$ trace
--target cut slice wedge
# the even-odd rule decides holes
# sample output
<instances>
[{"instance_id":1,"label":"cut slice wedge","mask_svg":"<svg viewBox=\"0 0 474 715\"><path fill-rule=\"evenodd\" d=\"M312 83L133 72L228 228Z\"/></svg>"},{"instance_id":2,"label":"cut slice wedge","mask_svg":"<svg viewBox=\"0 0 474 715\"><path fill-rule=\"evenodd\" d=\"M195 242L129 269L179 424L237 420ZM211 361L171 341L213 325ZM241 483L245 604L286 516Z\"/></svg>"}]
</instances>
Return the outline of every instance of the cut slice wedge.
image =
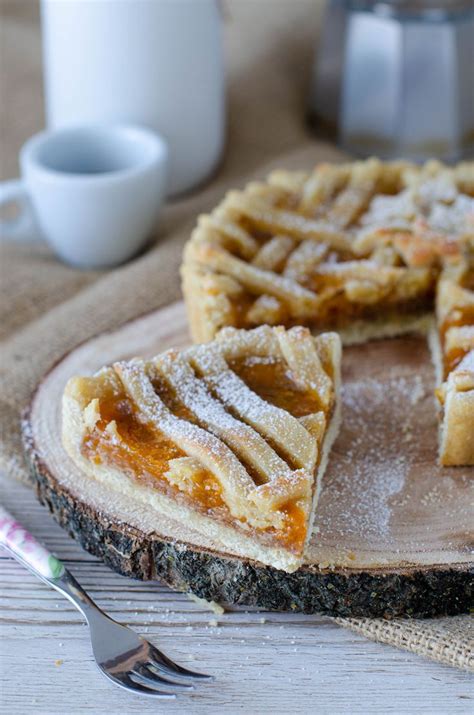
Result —
<instances>
[{"instance_id":1,"label":"cut slice wedge","mask_svg":"<svg viewBox=\"0 0 474 715\"><path fill-rule=\"evenodd\" d=\"M161 514L205 534L231 553L291 572L302 563L305 546L311 533L319 491L330 448L338 429L341 346L338 335L330 332L314 338L306 328L261 327L250 331L229 328L222 331L213 342L180 351L170 350L149 361L135 359L105 368L92 377L73 377L67 384L63 399L63 444L84 477L98 479L110 489L111 497L117 491L156 510L157 530Z\"/></svg>"},{"instance_id":2,"label":"cut slice wedge","mask_svg":"<svg viewBox=\"0 0 474 715\"><path fill-rule=\"evenodd\" d=\"M451 279L445 278L439 281L437 289L436 308L437 328L432 340L434 360L437 370L439 387L436 392L441 408L440 437L440 463L446 466L474 465L474 291L464 287ZM466 283L471 284L471 276L469 272L463 278Z\"/></svg>"}]
</instances>

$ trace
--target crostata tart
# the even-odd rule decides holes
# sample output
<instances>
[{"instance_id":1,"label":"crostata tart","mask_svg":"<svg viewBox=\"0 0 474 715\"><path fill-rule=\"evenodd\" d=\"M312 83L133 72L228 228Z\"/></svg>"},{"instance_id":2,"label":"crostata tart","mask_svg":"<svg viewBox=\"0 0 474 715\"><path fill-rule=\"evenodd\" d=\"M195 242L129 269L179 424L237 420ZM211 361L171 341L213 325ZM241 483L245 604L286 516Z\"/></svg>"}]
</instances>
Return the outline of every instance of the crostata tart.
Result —
<instances>
[{"instance_id":1,"label":"crostata tart","mask_svg":"<svg viewBox=\"0 0 474 715\"><path fill-rule=\"evenodd\" d=\"M456 281L451 277L443 277L438 283L436 301L436 328L433 341L433 352L440 385L436 392L441 407L440 462L445 465L474 464L474 270L461 272Z\"/></svg>"},{"instance_id":2,"label":"crostata tart","mask_svg":"<svg viewBox=\"0 0 474 715\"><path fill-rule=\"evenodd\" d=\"M340 165L321 164L311 172L274 171L265 182L251 183L242 191L231 191L210 215L201 216L185 251L182 269L183 287L193 339L210 341L222 327L250 328L260 325L305 325L313 332L335 328L346 342L361 342L371 337L391 336L415 330L427 332L432 321L430 314L437 295L437 351L440 367L438 396L443 406L440 460L444 464L474 464L473 340L474 316L472 305L474 236L474 163L466 163L450 168L434 161L421 167L405 162L384 163L372 160Z\"/></svg>"},{"instance_id":3,"label":"crostata tart","mask_svg":"<svg viewBox=\"0 0 474 715\"><path fill-rule=\"evenodd\" d=\"M329 450L338 426L341 347L338 334L328 333L313 337L307 328L259 327L249 331L227 328L219 333L213 342L179 351L172 349L151 360L135 359L106 367L91 377L74 377L68 382L63 399L63 442L69 454L82 471L156 510L158 521L160 514L184 523L226 547L229 552L292 572L301 564L305 545L311 532L321 481Z\"/></svg>"}]
</instances>

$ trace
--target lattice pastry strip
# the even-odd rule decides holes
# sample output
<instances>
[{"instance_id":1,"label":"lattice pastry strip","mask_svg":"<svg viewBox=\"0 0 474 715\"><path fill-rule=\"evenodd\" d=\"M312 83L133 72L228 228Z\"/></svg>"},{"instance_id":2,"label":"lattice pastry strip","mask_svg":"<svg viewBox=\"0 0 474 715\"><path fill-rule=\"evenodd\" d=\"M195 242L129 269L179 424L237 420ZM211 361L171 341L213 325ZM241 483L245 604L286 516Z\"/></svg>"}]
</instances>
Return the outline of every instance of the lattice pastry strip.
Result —
<instances>
[{"instance_id":1,"label":"lattice pastry strip","mask_svg":"<svg viewBox=\"0 0 474 715\"><path fill-rule=\"evenodd\" d=\"M263 269L278 272L282 268L295 245L293 240L288 236L277 235L264 244L252 259L252 264L257 267Z\"/></svg>"},{"instance_id":2,"label":"lattice pastry strip","mask_svg":"<svg viewBox=\"0 0 474 715\"><path fill-rule=\"evenodd\" d=\"M227 365L222 355L207 346L193 352L192 362L205 379L206 383L227 408L239 415L240 419L251 425L288 455L298 467L303 467L310 471L314 468L317 456L318 446L296 419L286 411L281 409L262 399L248 388L245 384ZM321 373L325 374L320 364Z\"/></svg>"},{"instance_id":3,"label":"lattice pastry strip","mask_svg":"<svg viewBox=\"0 0 474 715\"><path fill-rule=\"evenodd\" d=\"M302 327L288 331L263 327L253 331L225 330L214 343L166 353L148 361L137 359L116 363L90 378L72 378L66 387L63 406L63 434L65 447L83 471L100 480L111 480L110 484L168 516L218 539L243 555L292 570L301 562L305 541L312 528L313 508L330 441L334 438L340 363L340 340L334 333L314 338Z\"/></svg>"},{"instance_id":4,"label":"lattice pastry strip","mask_svg":"<svg viewBox=\"0 0 474 715\"><path fill-rule=\"evenodd\" d=\"M318 298L313 292L304 288L294 281L251 265L233 256L223 248L202 243L195 246L195 255L198 261L203 265L225 275L231 276L244 286L249 291L257 295L263 292L283 300L295 317L301 317L313 315L316 311L318 306Z\"/></svg>"},{"instance_id":5,"label":"lattice pastry strip","mask_svg":"<svg viewBox=\"0 0 474 715\"><path fill-rule=\"evenodd\" d=\"M445 465L474 464L474 290L467 289L450 278L443 278L438 285L436 306L437 318L437 335L433 337L434 354L440 385L436 392L442 409L440 451L440 462ZM469 279L469 272L460 275L459 278Z\"/></svg>"},{"instance_id":6,"label":"lattice pastry strip","mask_svg":"<svg viewBox=\"0 0 474 715\"><path fill-rule=\"evenodd\" d=\"M301 192L302 196L299 205L299 210L303 213L314 218L319 218L326 210L334 195L340 191L346 184L350 176L350 165L337 165L323 164L307 178L302 187Z\"/></svg>"},{"instance_id":7,"label":"lattice pastry strip","mask_svg":"<svg viewBox=\"0 0 474 715\"><path fill-rule=\"evenodd\" d=\"M228 501L233 504L236 515L244 515L246 511L246 493L255 486L253 481L233 452L220 440L211 433L188 421L176 417L165 405L156 393L148 376L144 361L135 360L127 363L118 363L114 366L128 394L132 399L138 411L138 417L142 422L158 432L161 432L174 443L179 443L187 455L197 460L207 469L216 475Z\"/></svg>"},{"instance_id":8,"label":"lattice pastry strip","mask_svg":"<svg viewBox=\"0 0 474 715\"><path fill-rule=\"evenodd\" d=\"M199 219L199 225L205 238L210 232L216 236L218 241L225 246L233 245L237 248L238 252L243 258L250 259L256 254L259 248L258 242L245 230L224 216L222 217L217 214L210 216L201 216Z\"/></svg>"},{"instance_id":9,"label":"lattice pastry strip","mask_svg":"<svg viewBox=\"0 0 474 715\"><path fill-rule=\"evenodd\" d=\"M309 219L295 212L283 209L275 208L265 202L263 198L249 197L242 193L231 192L225 200L225 207L233 210L250 221L256 229L269 232L273 235L282 234L287 235L298 241L309 239L326 242L336 250L350 250L350 241L343 232L326 222Z\"/></svg>"},{"instance_id":10,"label":"lattice pastry strip","mask_svg":"<svg viewBox=\"0 0 474 715\"><path fill-rule=\"evenodd\" d=\"M345 228L355 221L368 205L377 188L379 179L383 170L382 166L378 160L374 159L365 162L358 162L352 165L348 183L336 197L323 218L331 225L341 228Z\"/></svg>"},{"instance_id":11,"label":"lattice pastry strip","mask_svg":"<svg viewBox=\"0 0 474 715\"><path fill-rule=\"evenodd\" d=\"M325 243L318 243L308 239L303 241L288 255L285 267L282 275L304 285L314 274L315 270L327 255L330 247Z\"/></svg>"},{"instance_id":12,"label":"lattice pastry strip","mask_svg":"<svg viewBox=\"0 0 474 715\"><path fill-rule=\"evenodd\" d=\"M175 353L168 353L153 362L153 366L180 396L180 400L193 415L197 422L229 446L239 459L249 465L263 483L283 478L291 485L292 471L288 465L270 446L261 436L257 430L232 416L207 388L206 383L197 377L187 361ZM312 450L306 465L309 471L307 482L311 479L310 475L315 465L318 446L305 434ZM234 386L236 403L245 404L245 384ZM302 480L295 480L296 490L290 486L288 495L290 498L302 496L301 492ZM290 429L289 420L285 420L285 428ZM255 427L260 427L259 422L254 420ZM246 497L250 496L247 489ZM303 430L297 422L298 427Z\"/></svg>"},{"instance_id":13,"label":"lattice pastry strip","mask_svg":"<svg viewBox=\"0 0 474 715\"><path fill-rule=\"evenodd\" d=\"M252 326L257 326L263 323L274 326L284 322L284 317L286 314L285 307L282 301L274 296L264 294L258 297L248 309L245 316L246 321Z\"/></svg>"},{"instance_id":14,"label":"lattice pastry strip","mask_svg":"<svg viewBox=\"0 0 474 715\"><path fill-rule=\"evenodd\" d=\"M316 262L316 257L325 254L327 247L313 252L314 260L311 280L316 286L316 290L307 289L287 274L285 269L282 275L275 274L268 270L262 269L234 257L223 249L206 244L200 244L194 247L195 254L203 267L212 268L224 275L228 275L252 294L260 291L264 295L255 298L256 303L248 309L247 320L251 323L256 323L261 316L263 322L274 324L283 319L286 314L295 319L308 319L316 315L321 304L328 296L344 290L348 298L354 303L367 304L375 303L380 297L398 289L401 296L407 298L421 286L426 289L429 285L430 273L425 269L407 271L398 267L384 266L374 261L350 261L342 263L332 263ZM300 264L300 270L304 270L305 262L301 254L296 259L296 265ZM291 254L286 264L295 267ZM269 301L268 296L275 300Z\"/></svg>"},{"instance_id":15,"label":"lattice pastry strip","mask_svg":"<svg viewBox=\"0 0 474 715\"><path fill-rule=\"evenodd\" d=\"M451 210L449 203L457 191L455 200L472 201L460 193L459 185L471 187L473 170L469 165L452 171L434 163L421 170L406 163L383 164L374 159L367 162L337 166L323 165L310 174L273 172L269 184L252 183L242 192L231 192L209 219L202 219L186 253L183 275L185 295L199 293L207 299L190 308L192 326L198 325L204 338L212 337L216 329L230 323L245 327L265 323L314 323L317 328L334 315L334 325L343 324L345 310L350 318L358 314L363 317L365 308L379 305L388 313L400 302L405 313L405 303L424 305L432 292L436 269L443 263L454 265L461 260L468 235L456 237L435 234L417 219L417 212L428 210L432 204L436 209ZM229 292L195 287L185 274L206 268L206 272L230 276L242 289ZM352 260L365 266L366 276L351 276L345 263ZM431 204L423 188L428 181L435 193ZM368 270L371 265L394 269L389 281L387 271ZM346 301L333 302L341 289ZM333 274L337 283L320 279ZM232 239L230 226L234 226L237 237Z\"/></svg>"},{"instance_id":16,"label":"lattice pastry strip","mask_svg":"<svg viewBox=\"0 0 474 715\"><path fill-rule=\"evenodd\" d=\"M463 311L472 311L474 314L474 291L466 289L453 280L447 280L442 278L438 284L436 311L438 323L443 323L451 313L459 312L452 317L454 321L460 317L459 313Z\"/></svg>"},{"instance_id":17,"label":"lattice pastry strip","mask_svg":"<svg viewBox=\"0 0 474 715\"><path fill-rule=\"evenodd\" d=\"M474 321L472 325L466 325L459 327L451 327L446 331L444 339L444 350L448 355L451 351L458 350L465 354L474 349Z\"/></svg>"},{"instance_id":18,"label":"lattice pastry strip","mask_svg":"<svg viewBox=\"0 0 474 715\"><path fill-rule=\"evenodd\" d=\"M324 408L328 408L332 397L332 381L323 368L318 353L310 336L304 328L296 328L291 331L286 331L280 327L275 329L280 345L281 350L289 366L302 388L314 392Z\"/></svg>"}]
</instances>

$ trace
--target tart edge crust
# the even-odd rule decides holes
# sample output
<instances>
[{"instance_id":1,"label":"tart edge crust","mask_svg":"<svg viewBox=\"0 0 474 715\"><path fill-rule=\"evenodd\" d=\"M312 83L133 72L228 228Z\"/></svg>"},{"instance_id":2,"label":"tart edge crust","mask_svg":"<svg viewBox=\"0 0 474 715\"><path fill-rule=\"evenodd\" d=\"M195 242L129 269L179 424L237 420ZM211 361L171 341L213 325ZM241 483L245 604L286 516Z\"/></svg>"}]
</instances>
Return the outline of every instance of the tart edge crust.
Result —
<instances>
[{"instance_id":1,"label":"tart edge crust","mask_svg":"<svg viewBox=\"0 0 474 715\"><path fill-rule=\"evenodd\" d=\"M98 468L82 454L81 445L85 429L83 408L69 392L67 385L63 395L62 414L63 427L62 434L63 446L78 468L86 475L110 486L113 493L114 487L124 488L132 496L138 493L140 501L146 502L152 498L156 508L158 519L160 510L163 515L179 522L183 517L182 512L186 509L186 522L200 532L205 532L212 538L229 548L237 557L254 559L264 564L272 565L289 573L293 572L301 566L302 556L277 545L263 544L251 534L236 530L230 525L224 524L184 506L177 507L173 499L157 491L152 492L149 487L129 484L123 477L121 470L112 466L103 464ZM340 342L338 338L333 348L336 352L334 368L335 372L332 379L335 396L334 403L321 446L321 456L314 475L314 489L311 512L309 517L307 542L311 534L323 478L332 445L338 434L341 420L340 392L341 388L340 365L341 359Z\"/></svg>"},{"instance_id":2,"label":"tart edge crust","mask_svg":"<svg viewBox=\"0 0 474 715\"><path fill-rule=\"evenodd\" d=\"M245 560L229 557L178 542L169 541L158 535L149 536L123 522L113 520L78 498L60 484L45 466L34 442L30 421L30 408L26 408L22 421L22 439L31 481L40 502L47 507L57 522L90 553L100 558L111 568L122 575L142 580L162 580L172 588L193 593L202 598L232 605L254 606L269 610L324 614L346 617L430 617L465 613L472 609L474 602L472 591L474 568L468 563L448 567L434 566L416 570L378 571L358 571L347 569L335 571L304 567L291 574Z\"/></svg>"},{"instance_id":3,"label":"tart edge crust","mask_svg":"<svg viewBox=\"0 0 474 715\"><path fill-rule=\"evenodd\" d=\"M325 332L337 332L340 336L343 346L362 344L371 340L402 336L411 333L428 335L434 320L432 312L426 310L415 314L400 315L396 317L382 317L378 319L357 319L352 321L346 326L338 328L327 327L320 330L310 330L315 335ZM184 257L180 270L181 274L182 290L190 332L194 343L210 342L220 330L228 325L219 323L220 316L216 305L210 305L206 300L206 295L201 289L199 280L195 273L195 264Z\"/></svg>"}]
</instances>

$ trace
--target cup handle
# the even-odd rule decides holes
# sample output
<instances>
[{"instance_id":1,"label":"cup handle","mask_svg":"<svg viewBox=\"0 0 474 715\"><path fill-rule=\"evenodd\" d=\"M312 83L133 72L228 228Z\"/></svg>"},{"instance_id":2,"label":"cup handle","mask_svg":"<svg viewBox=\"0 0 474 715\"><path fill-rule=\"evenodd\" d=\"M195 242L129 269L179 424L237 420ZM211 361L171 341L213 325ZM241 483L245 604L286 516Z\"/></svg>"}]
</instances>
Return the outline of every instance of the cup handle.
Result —
<instances>
[{"instance_id":1,"label":"cup handle","mask_svg":"<svg viewBox=\"0 0 474 715\"><path fill-rule=\"evenodd\" d=\"M33 211L27 191L23 181L20 179L0 183L0 208L10 203L15 203L18 205L19 213L18 217L10 220L0 219L0 235L3 239L10 240L26 241L38 238L38 231Z\"/></svg>"}]
</instances>

